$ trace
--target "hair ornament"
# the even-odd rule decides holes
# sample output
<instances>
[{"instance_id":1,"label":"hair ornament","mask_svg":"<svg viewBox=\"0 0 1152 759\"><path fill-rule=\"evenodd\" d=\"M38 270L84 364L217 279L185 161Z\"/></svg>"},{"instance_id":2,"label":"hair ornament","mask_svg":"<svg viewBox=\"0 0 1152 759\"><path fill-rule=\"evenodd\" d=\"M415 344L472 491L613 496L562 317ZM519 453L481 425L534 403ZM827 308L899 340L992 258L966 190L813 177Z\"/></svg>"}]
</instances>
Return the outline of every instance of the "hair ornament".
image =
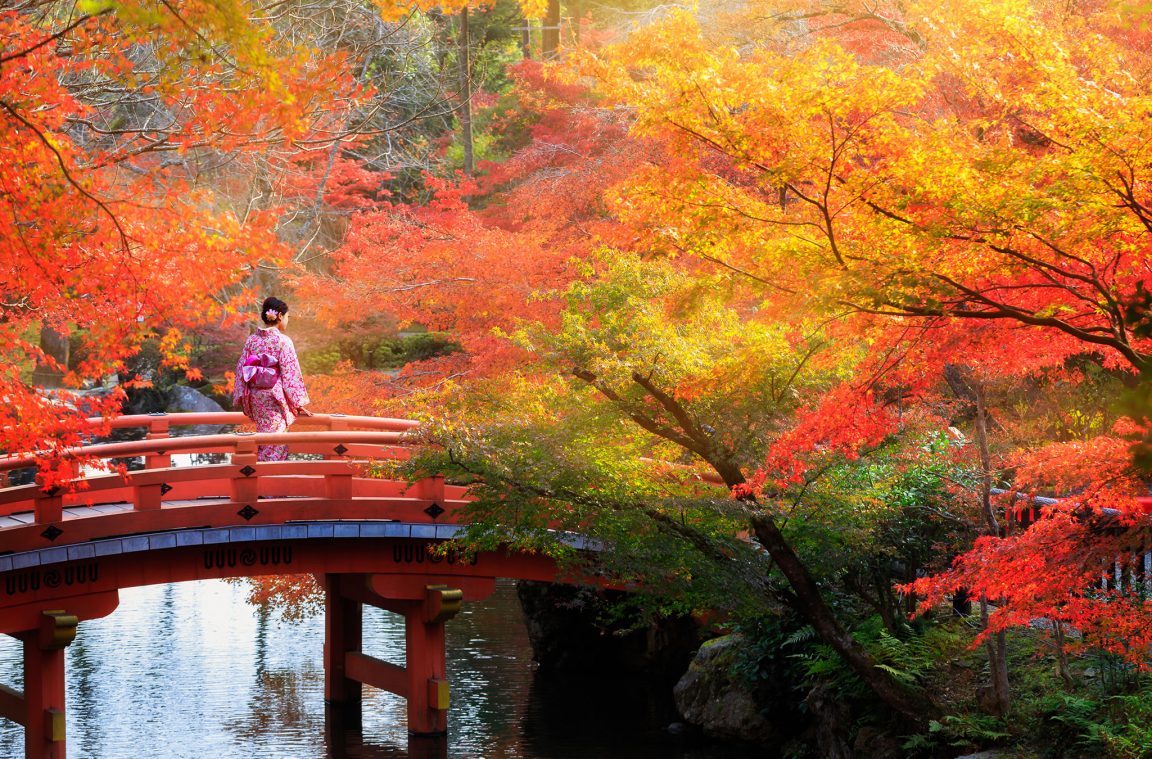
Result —
<instances>
[{"instance_id":1,"label":"hair ornament","mask_svg":"<svg viewBox=\"0 0 1152 759\"><path fill-rule=\"evenodd\" d=\"M274 309L269 309L264 312L265 320L272 322L277 321L281 316L280 312Z\"/></svg>"}]
</instances>

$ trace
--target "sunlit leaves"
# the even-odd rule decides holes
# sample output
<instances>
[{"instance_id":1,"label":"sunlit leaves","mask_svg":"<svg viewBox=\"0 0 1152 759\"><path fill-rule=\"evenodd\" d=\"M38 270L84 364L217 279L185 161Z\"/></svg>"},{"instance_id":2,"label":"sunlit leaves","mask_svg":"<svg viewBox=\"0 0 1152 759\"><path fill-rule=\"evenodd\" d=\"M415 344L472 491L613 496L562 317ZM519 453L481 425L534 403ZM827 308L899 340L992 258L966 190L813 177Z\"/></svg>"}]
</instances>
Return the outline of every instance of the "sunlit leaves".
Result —
<instances>
[{"instance_id":1,"label":"sunlit leaves","mask_svg":"<svg viewBox=\"0 0 1152 759\"><path fill-rule=\"evenodd\" d=\"M228 294L247 300L251 294L237 285L257 263L279 264L287 251L275 235L276 215L273 210L232 205L229 184L202 182L204 172L309 133L316 104L345 86L336 59L285 44L244 3L125 4L89 4L78 12L52 4L29 7L13 4L0 13L5 75L0 83L0 271L2 357L17 370L4 377L0 387L7 400L0 415L0 447L9 450L52 450L75 442L76 415L113 413L120 397L114 394L102 407L72 411L72 399L28 392L25 385L35 364L53 365L37 344L40 329L72 342L72 368L57 367L70 387L99 382L126 369L126 360L152 335L234 318L236 309ZM186 368L187 357L179 340L161 344L166 367Z\"/></svg>"},{"instance_id":2,"label":"sunlit leaves","mask_svg":"<svg viewBox=\"0 0 1152 759\"><path fill-rule=\"evenodd\" d=\"M635 133L665 141L674 156L614 192L621 215L650 234L655 246L731 265L773 288L781 306L797 308L796 294L854 308L929 317L945 314L1036 324L1071 337L1067 351L1089 340L1109 351L1111 360L1141 369L1149 346L1119 330L1116 303L1148 275L1147 219L1142 200L1146 146L1147 84L1129 77L1125 66L1135 53L1108 34L1106 14L1072 14L1013 0L1000 3L951 3L909 6L887 21L922 43L905 50L899 63L840 45L846 37L833 31L853 20L878 21L865 7L812 5L812 19L825 14L842 22L790 47L786 55L771 52L772 45L739 51L712 43L688 13L677 14L619 47L582 60L577 73L596 77L604 93L635 109ZM684 41L674 47L661 44L671 34Z\"/></svg>"}]
</instances>

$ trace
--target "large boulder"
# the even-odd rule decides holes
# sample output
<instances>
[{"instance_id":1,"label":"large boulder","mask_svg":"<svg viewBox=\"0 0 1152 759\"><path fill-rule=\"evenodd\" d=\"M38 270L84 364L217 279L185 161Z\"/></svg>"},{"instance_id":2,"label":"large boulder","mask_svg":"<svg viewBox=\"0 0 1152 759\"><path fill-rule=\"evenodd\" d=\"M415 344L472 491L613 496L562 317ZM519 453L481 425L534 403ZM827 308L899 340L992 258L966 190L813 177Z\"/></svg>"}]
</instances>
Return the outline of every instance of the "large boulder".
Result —
<instances>
[{"instance_id":1,"label":"large boulder","mask_svg":"<svg viewBox=\"0 0 1152 759\"><path fill-rule=\"evenodd\" d=\"M167 391L167 399L164 411L168 413L191 413L220 412L224 410L220 404L194 388L181 385L174 385ZM223 425L195 425L190 427L179 427L174 430L174 434L181 436L217 434L225 430Z\"/></svg>"},{"instance_id":2,"label":"large boulder","mask_svg":"<svg viewBox=\"0 0 1152 759\"><path fill-rule=\"evenodd\" d=\"M743 635L733 634L710 640L701 646L686 672L675 686L673 691L677 709L686 721L699 727L708 735L717 738L767 745L781 738L780 730L762 714L762 709L750 687L735 674L734 665L743 642Z\"/></svg>"},{"instance_id":3,"label":"large boulder","mask_svg":"<svg viewBox=\"0 0 1152 759\"><path fill-rule=\"evenodd\" d=\"M203 394L198 390L189 386L175 385L168 391L167 412L219 412L224 410L219 403Z\"/></svg>"}]
</instances>

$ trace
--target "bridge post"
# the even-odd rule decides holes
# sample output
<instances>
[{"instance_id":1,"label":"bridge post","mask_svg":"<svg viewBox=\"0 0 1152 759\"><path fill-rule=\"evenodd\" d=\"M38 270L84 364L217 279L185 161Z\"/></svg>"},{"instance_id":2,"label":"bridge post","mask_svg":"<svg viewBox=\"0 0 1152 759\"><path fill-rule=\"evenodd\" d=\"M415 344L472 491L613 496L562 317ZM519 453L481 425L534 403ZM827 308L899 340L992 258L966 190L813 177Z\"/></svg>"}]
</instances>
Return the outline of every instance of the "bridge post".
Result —
<instances>
[{"instance_id":1,"label":"bridge post","mask_svg":"<svg viewBox=\"0 0 1152 759\"><path fill-rule=\"evenodd\" d=\"M233 477L231 484L231 498L234 503L253 503L257 500L258 490L258 480L255 470L257 462L257 447L254 440L250 438L241 438L237 443L231 458L231 464L240 468Z\"/></svg>"},{"instance_id":2,"label":"bridge post","mask_svg":"<svg viewBox=\"0 0 1152 759\"><path fill-rule=\"evenodd\" d=\"M349 653L360 653L362 646L362 602L346 597L341 586L342 574L324 574L323 581L325 596L325 634L324 653L325 683L325 701L329 706L339 708L347 712L358 713L362 702L362 688L361 683L348 677L346 665Z\"/></svg>"},{"instance_id":3,"label":"bridge post","mask_svg":"<svg viewBox=\"0 0 1152 759\"><path fill-rule=\"evenodd\" d=\"M406 582L394 584L371 581L364 575L324 575L326 597L326 641L325 645L326 699L332 707L360 702L362 682L406 698L409 733L415 736L437 736L446 734L449 703L449 685L446 668L445 623L459 612L464 598L464 590L443 585L424 585L419 577L405 578ZM361 653L363 602L405 616L405 666L401 667ZM377 585L389 586L383 595L378 592Z\"/></svg>"},{"instance_id":4,"label":"bridge post","mask_svg":"<svg viewBox=\"0 0 1152 759\"><path fill-rule=\"evenodd\" d=\"M409 733L416 735L438 735L446 733L450 691L446 668L445 622L459 612L464 597L461 590L440 586L426 586L424 602L414 604L405 612L406 632L406 671L408 682L407 706Z\"/></svg>"},{"instance_id":5,"label":"bridge post","mask_svg":"<svg viewBox=\"0 0 1152 759\"><path fill-rule=\"evenodd\" d=\"M165 413L157 413L149 421L146 439L168 438L170 430L170 422ZM145 465L146 469L166 468L171 466L171 454L165 453L153 453L145 455Z\"/></svg>"},{"instance_id":6,"label":"bridge post","mask_svg":"<svg viewBox=\"0 0 1152 759\"><path fill-rule=\"evenodd\" d=\"M78 617L60 610L42 612L40 629L17 634L23 643L24 687L23 695L7 687L0 686L0 715L23 725L25 733L25 759L66 759L65 706L65 649L75 638Z\"/></svg>"}]
</instances>

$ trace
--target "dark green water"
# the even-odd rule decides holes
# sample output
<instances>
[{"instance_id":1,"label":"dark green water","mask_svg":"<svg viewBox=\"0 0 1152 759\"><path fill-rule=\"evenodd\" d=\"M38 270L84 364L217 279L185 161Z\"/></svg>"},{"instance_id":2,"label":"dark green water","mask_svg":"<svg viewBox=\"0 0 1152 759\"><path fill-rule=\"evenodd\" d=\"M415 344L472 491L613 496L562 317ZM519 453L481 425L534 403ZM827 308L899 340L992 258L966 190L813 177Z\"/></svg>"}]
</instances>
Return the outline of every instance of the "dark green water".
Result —
<instances>
[{"instance_id":1,"label":"dark green water","mask_svg":"<svg viewBox=\"0 0 1152 759\"><path fill-rule=\"evenodd\" d=\"M76 641L67 649L68 706L68 754L71 759L314 759L344 757L521 757L527 759L737 759L750 756L727 747L687 745L663 729L674 717L668 704L637 687L614 684L591 688L562 682L538 682L513 585L502 582L491 599L469 605L447 625L451 695L448 737L438 741L408 740L404 699L366 687L361 725L343 729L325 720L322 659L323 627L321 618L291 624L263 614L244 602L244 590L217 580L124 590L119 609L107 618L82 623ZM365 609L364 651L391 662L403 664L403 619L376 609ZM0 635L0 683L21 689L19 644ZM0 719L0 757L23 756L23 733L20 727Z\"/></svg>"}]
</instances>

